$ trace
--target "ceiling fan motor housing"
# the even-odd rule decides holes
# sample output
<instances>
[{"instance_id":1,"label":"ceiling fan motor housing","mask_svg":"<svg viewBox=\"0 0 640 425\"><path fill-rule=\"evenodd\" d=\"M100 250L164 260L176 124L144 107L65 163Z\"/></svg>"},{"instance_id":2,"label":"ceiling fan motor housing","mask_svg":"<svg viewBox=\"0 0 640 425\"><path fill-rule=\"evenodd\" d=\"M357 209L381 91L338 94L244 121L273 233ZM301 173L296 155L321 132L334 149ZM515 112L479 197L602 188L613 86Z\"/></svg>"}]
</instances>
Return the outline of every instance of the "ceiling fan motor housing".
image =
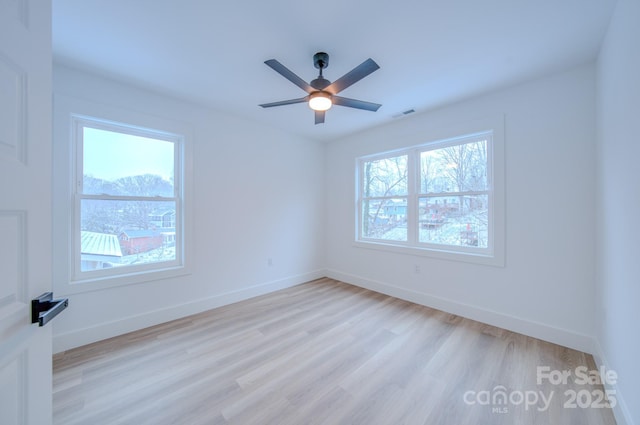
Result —
<instances>
[{"instance_id":1,"label":"ceiling fan motor housing","mask_svg":"<svg viewBox=\"0 0 640 425\"><path fill-rule=\"evenodd\" d=\"M310 86L317 90L323 90L328 86L332 83L331 82L321 76L319 76L319 77L311 81L310 82Z\"/></svg>"}]
</instances>

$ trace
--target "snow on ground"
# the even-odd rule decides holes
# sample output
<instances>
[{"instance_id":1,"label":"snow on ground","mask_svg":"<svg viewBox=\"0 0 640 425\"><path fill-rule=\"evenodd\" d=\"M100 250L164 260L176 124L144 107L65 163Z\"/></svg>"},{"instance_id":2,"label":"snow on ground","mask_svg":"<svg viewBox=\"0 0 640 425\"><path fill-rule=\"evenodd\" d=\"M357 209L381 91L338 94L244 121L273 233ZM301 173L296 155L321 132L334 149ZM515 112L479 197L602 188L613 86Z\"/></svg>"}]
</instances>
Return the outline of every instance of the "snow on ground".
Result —
<instances>
[{"instance_id":1,"label":"snow on ground","mask_svg":"<svg viewBox=\"0 0 640 425\"><path fill-rule=\"evenodd\" d=\"M421 227L419 233L420 242L456 246L468 246L464 238L468 230L472 232L477 232L478 247L486 249L488 242L487 217L486 211L482 211L458 217L450 217L445 220L445 223L438 227L426 228ZM392 241L403 241L407 240L407 230L406 223L400 223L396 227L386 230L380 237L380 239Z\"/></svg>"}]
</instances>

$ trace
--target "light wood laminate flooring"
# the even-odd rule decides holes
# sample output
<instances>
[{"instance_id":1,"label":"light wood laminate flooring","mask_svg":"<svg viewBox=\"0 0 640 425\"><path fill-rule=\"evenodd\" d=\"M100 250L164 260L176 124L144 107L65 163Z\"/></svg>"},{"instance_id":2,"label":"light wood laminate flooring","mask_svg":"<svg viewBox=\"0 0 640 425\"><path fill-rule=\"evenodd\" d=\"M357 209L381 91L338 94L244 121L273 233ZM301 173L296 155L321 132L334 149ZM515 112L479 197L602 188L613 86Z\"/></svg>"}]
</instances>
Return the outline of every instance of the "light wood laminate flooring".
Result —
<instances>
[{"instance_id":1,"label":"light wood laminate flooring","mask_svg":"<svg viewBox=\"0 0 640 425\"><path fill-rule=\"evenodd\" d=\"M220 424L262 425L341 424L350 425L447 424L554 424L615 424L610 408L566 407L572 392L598 394L602 386L577 384L574 372L565 385L553 385L547 380L537 384L537 367L548 367L550 371L574 370L580 366L597 369L590 355L326 278L54 355L54 425L149 424L211 425Z\"/></svg>"}]
</instances>

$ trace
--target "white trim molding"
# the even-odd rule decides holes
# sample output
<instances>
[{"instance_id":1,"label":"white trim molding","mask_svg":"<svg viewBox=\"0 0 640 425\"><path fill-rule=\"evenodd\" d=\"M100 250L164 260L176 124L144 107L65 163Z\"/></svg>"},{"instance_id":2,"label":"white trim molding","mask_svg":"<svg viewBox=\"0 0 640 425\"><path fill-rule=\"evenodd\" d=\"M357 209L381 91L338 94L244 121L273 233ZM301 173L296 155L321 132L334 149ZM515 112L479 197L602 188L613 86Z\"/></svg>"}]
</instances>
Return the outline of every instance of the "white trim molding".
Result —
<instances>
[{"instance_id":1,"label":"white trim molding","mask_svg":"<svg viewBox=\"0 0 640 425\"><path fill-rule=\"evenodd\" d=\"M126 317L109 322L61 334L55 335L53 341L53 353L59 353L77 347L163 323L203 312L262 295L308 282L326 276L323 269L272 281L257 284L241 290L227 292L206 298L137 315Z\"/></svg>"},{"instance_id":2,"label":"white trim molding","mask_svg":"<svg viewBox=\"0 0 640 425\"><path fill-rule=\"evenodd\" d=\"M612 385L608 380L603 379L604 390L614 394L616 398L616 403L612 410L616 421L617 425L635 425L628 407L617 383ZM592 354L597 367L604 367L605 370L615 370L607 360L604 354L602 347L596 337L593 341Z\"/></svg>"},{"instance_id":3,"label":"white trim molding","mask_svg":"<svg viewBox=\"0 0 640 425\"><path fill-rule=\"evenodd\" d=\"M456 315L546 341L591 354L593 346L593 336L577 333L569 330L551 326L471 305L458 302L453 300L403 288L390 284L334 270L327 270L327 276L337 280L374 291Z\"/></svg>"}]
</instances>

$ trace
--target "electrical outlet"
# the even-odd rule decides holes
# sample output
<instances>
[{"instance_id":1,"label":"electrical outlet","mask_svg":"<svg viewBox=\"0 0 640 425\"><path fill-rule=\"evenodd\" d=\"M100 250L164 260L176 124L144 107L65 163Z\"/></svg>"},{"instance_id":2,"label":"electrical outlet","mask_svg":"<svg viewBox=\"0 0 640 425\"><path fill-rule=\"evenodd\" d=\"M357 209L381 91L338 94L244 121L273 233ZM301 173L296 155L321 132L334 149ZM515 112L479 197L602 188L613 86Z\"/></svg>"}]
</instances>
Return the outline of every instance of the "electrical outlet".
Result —
<instances>
[{"instance_id":1,"label":"electrical outlet","mask_svg":"<svg viewBox=\"0 0 640 425\"><path fill-rule=\"evenodd\" d=\"M274 266L273 265L273 260L272 258L268 258L267 261L267 265L270 267Z\"/></svg>"},{"instance_id":2,"label":"electrical outlet","mask_svg":"<svg viewBox=\"0 0 640 425\"><path fill-rule=\"evenodd\" d=\"M414 273L419 274L420 272L420 266L416 264L414 266Z\"/></svg>"}]
</instances>

